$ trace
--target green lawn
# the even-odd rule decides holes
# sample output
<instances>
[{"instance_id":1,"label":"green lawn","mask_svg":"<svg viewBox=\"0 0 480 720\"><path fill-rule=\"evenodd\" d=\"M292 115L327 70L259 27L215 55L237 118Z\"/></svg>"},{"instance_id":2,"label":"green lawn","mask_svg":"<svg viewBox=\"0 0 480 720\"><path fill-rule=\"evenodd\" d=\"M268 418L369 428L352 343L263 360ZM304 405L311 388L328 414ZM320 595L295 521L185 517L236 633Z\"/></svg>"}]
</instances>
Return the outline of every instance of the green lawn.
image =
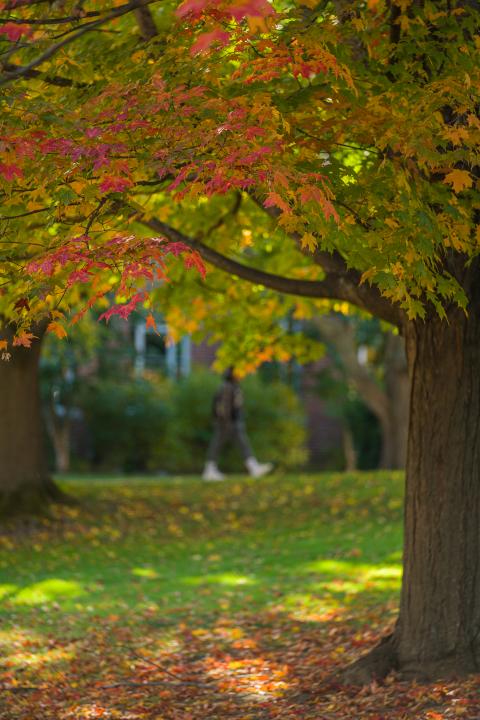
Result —
<instances>
[{"instance_id":1,"label":"green lawn","mask_svg":"<svg viewBox=\"0 0 480 720\"><path fill-rule=\"evenodd\" d=\"M357 608L395 602L400 584L402 478L396 473L361 473L354 475L273 476L259 482L237 477L219 484L205 484L196 479L179 478L164 480L88 478L62 480L63 488L82 502L80 506L56 511L56 517L19 538L6 535L0 542L0 594L4 629L21 622L37 628L74 623L75 629L91 622L91 616L122 615L128 623L136 622L146 611L169 618L188 614L203 619L219 612L280 608L297 619L312 619L327 612Z\"/></svg>"},{"instance_id":2,"label":"green lawn","mask_svg":"<svg viewBox=\"0 0 480 720\"><path fill-rule=\"evenodd\" d=\"M51 518L7 525L0 535L0 720L225 720L308 720L351 720L363 717L378 720L427 720L456 717L480 717L476 682L430 685L428 689L391 678L383 685L360 690L332 685L331 674L373 646L391 627L396 613L401 571L402 477L396 473L277 475L257 481L235 476L220 484L204 484L197 478L146 479L62 478L62 487L80 502L76 505L54 509Z\"/></svg>"}]
</instances>

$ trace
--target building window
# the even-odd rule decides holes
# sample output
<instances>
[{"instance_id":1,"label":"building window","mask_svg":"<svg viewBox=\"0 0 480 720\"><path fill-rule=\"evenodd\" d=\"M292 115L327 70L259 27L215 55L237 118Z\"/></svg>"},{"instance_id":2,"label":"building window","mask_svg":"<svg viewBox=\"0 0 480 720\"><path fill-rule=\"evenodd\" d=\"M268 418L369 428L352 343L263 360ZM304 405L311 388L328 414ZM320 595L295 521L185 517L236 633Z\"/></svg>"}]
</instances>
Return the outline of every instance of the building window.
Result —
<instances>
[{"instance_id":1,"label":"building window","mask_svg":"<svg viewBox=\"0 0 480 720\"><path fill-rule=\"evenodd\" d=\"M160 371L173 378L179 378L189 375L191 370L191 342L189 337L185 337L178 343L171 344L167 343L168 329L165 323L157 323L157 332L147 328L143 319L134 326L135 371L140 375L146 369Z\"/></svg>"}]
</instances>

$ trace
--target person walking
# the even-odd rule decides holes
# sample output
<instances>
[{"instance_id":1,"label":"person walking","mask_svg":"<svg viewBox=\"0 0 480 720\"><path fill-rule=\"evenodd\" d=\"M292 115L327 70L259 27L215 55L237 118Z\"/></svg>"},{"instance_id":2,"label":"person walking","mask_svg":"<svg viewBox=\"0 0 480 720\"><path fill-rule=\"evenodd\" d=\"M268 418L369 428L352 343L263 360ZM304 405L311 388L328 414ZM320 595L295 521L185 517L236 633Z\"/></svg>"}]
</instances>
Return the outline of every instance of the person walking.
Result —
<instances>
[{"instance_id":1,"label":"person walking","mask_svg":"<svg viewBox=\"0 0 480 720\"><path fill-rule=\"evenodd\" d=\"M243 412L243 394L235 375L234 368L230 366L224 374L224 382L216 394L213 403L213 413L214 429L208 450L206 462L202 477L206 481L220 481L225 479L225 475L218 469L218 461L222 447L232 436L239 444L250 477L258 478L270 472L273 468L273 463L259 463L254 455L245 427Z\"/></svg>"}]
</instances>

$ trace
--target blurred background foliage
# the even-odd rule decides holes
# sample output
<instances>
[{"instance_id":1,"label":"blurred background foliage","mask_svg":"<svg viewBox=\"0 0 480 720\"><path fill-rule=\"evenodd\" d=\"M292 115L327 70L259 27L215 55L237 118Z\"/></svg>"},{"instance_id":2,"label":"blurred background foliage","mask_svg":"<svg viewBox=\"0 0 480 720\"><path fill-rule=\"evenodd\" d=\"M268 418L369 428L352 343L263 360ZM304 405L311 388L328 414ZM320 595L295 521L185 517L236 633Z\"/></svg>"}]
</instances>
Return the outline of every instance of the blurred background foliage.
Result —
<instances>
[{"instance_id":1,"label":"blurred background foliage","mask_svg":"<svg viewBox=\"0 0 480 720\"><path fill-rule=\"evenodd\" d=\"M196 473L201 472L212 431L212 400L221 382L221 376L197 364L188 372L169 369L163 360L166 347L166 336L151 332L146 354L152 361L139 366L135 346L135 326L124 322L99 323L93 312L83 323L72 327L66 340L60 340L50 333L44 340L41 363L41 386L51 468L59 472ZM330 313L314 326L303 323L301 330L316 344L323 343L327 358L304 368L295 361L266 363L242 381L247 429L258 459L273 461L278 468L335 470L370 469L389 466L381 460L388 428L376 412L375 399L381 400L388 408L385 375L389 365L385 349L392 340L391 333L382 330L378 322L359 317ZM341 431L335 445L315 458L309 451L312 419L307 408L305 392L312 394L324 413ZM228 472L244 470L238 447L226 447L220 465ZM134 322L144 326L145 319L139 315ZM398 406L395 397L388 404Z\"/></svg>"},{"instance_id":2,"label":"blurred background foliage","mask_svg":"<svg viewBox=\"0 0 480 720\"><path fill-rule=\"evenodd\" d=\"M140 373L135 369L132 346L114 326L106 327L94 322L87 327L75 327L67 340L59 340L51 334L46 338L41 366L41 385L51 464L58 471L83 471L197 473L201 470L212 431L212 401L222 377L205 368L195 367L187 377L170 378L160 369L145 369ZM286 383L271 377L272 372L248 376L241 384L244 392L247 427L256 455L274 462L278 468L295 468L305 466L307 462L305 415L298 395ZM221 466L230 471L241 470L243 463L236 447L225 448Z\"/></svg>"}]
</instances>

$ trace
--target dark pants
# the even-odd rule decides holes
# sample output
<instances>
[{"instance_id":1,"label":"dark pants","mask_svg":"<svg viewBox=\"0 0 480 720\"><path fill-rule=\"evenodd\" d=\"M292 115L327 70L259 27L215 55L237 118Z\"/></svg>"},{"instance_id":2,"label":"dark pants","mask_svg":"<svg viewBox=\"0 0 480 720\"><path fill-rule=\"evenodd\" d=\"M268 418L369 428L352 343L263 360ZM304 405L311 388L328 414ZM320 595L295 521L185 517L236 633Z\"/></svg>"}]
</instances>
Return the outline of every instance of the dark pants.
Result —
<instances>
[{"instance_id":1,"label":"dark pants","mask_svg":"<svg viewBox=\"0 0 480 720\"><path fill-rule=\"evenodd\" d=\"M220 455L221 449L228 440L233 439L237 442L245 459L253 456L253 451L246 433L244 422L241 420L237 420L229 422L222 420L215 420L214 427L214 432L209 447L207 455L207 460L217 463Z\"/></svg>"}]
</instances>

